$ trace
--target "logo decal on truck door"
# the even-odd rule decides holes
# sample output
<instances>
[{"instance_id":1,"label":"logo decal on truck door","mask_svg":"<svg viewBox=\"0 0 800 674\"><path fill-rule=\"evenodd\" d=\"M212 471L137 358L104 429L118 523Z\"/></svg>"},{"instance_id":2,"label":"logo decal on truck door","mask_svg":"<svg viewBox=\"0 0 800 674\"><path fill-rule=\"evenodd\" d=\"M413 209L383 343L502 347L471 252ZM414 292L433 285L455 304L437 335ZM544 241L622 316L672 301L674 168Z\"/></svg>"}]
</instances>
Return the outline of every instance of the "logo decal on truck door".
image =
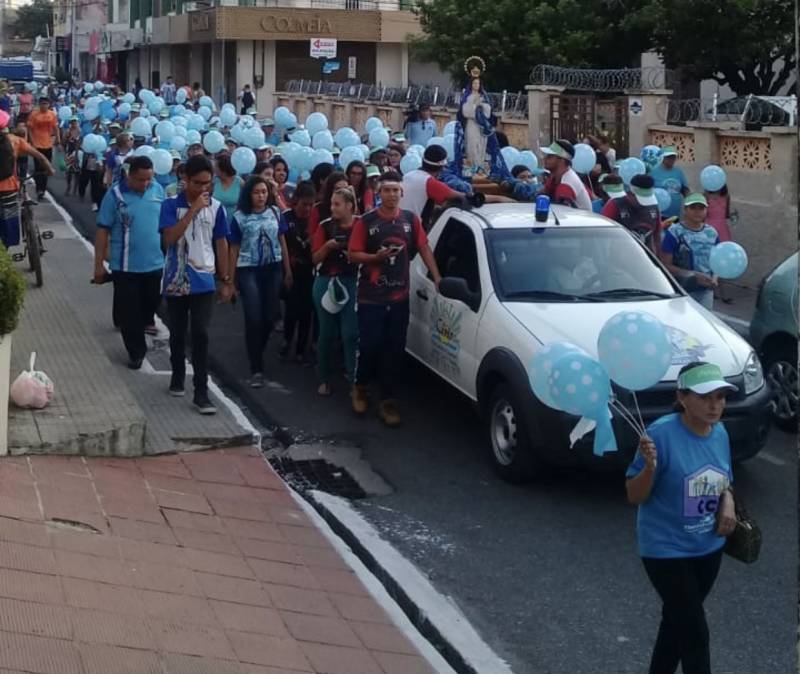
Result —
<instances>
[{"instance_id":1,"label":"logo decal on truck door","mask_svg":"<svg viewBox=\"0 0 800 674\"><path fill-rule=\"evenodd\" d=\"M458 375L460 371L458 360L460 349L461 312L455 309L452 304L435 296L430 317L430 327L431 347L430 358L431 364L445 374Z\"/></svg>"}]
</instances>

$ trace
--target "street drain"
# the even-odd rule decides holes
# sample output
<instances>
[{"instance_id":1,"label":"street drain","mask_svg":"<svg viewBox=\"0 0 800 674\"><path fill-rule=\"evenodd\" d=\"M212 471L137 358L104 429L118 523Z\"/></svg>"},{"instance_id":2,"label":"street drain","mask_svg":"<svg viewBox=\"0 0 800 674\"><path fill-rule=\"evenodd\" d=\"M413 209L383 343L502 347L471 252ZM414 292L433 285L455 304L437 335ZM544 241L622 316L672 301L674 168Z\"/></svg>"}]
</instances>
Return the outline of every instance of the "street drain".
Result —
<instances>
[{"instance_id":1,"label":"street drain","mask_svg":"<svg viewBox=\"0 0 800 674\"><path fill-rule=\"evenodd\" d=\"M285 456L274 456L267 459L274 469L292 488L301 493L311 490L317 490L348 499L359 499L366 498L367 494L353 477L344 469L321 459L296 460Z\"/></svg>"}]
</instances>

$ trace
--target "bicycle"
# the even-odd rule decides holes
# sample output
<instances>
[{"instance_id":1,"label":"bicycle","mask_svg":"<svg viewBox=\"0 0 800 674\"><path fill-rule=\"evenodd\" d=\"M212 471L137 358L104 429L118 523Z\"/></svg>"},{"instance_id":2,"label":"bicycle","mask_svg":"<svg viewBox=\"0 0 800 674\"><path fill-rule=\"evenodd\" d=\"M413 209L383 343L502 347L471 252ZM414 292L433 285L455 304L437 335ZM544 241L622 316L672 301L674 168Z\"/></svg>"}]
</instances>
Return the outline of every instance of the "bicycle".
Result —
<instances>
[{"instance_id":1,"label":"bicycle","mask_svg":"<svg viewBox=\"0 0 800 674\"><path fill-rule=\"evenodd\" d=\"M34 272L37 287L43 287L43 272L41 258L46 251L43 241L53 239L53 232L49 230L40 231L34 219L32 207L38 203L29 197L29 189L34 182L32 177L28 176L20 188L20 220L23 242L23 252L14 254L11 259L18 262L28 258L30 272Z\"/></svg>"}]
</instances>

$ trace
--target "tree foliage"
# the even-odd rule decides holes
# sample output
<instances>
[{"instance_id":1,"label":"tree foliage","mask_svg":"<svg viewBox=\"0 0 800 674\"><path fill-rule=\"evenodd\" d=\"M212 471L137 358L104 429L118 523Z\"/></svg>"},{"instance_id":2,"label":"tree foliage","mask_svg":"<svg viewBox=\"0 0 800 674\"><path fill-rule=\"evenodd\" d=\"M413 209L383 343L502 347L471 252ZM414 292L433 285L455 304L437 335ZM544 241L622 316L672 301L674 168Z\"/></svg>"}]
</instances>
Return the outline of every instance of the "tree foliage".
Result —
<instances>
[{"instance_id":1,"label":"tree foliage","mask_svg":"<svg viewBox=\"0 0 800 674\"><path fill-rule=\"evenodd\" d=\"M487 86L493 90L519 90L529 83L530 72L536 63L576 67L615 67L638 66L638 55L648 48L647 37L624 25L625 13L643 4L644 0L591 0L422 0L417 9L424 35L413 42L415 51L423 59L435 62L459 83L464 76L463 63L471 55L479 55L487 61Z\"/></svg>"},{"instance_id":2,"label":"tree foliage","mask_svg":"<svg viewBox=\"0 0 800 674\"><path fill-rule=\"evenodd\" d=\"M49 26L49 34L53 35L53 4L52 0L34 0L31 4L19 6L16 12L16 18L12 27L12 33L22 38L33 39L38 36L42 36L46 35Z\"/></svg>"},{"instance_id":3,"label":"tree foliage","mask_svg":"<svg viewBox=\"0 0 800 674\"><path fill-rule=\"evenodd\" d=\"M628 26L651 35L652 45L661 55L667 68L680 68L683 74L697 80L711 79L728 86L739 95L749 94L776 95L795 75L797 64L794 41L794 0L649 0L647 5L628 18Z\"/></svg>"}]
</instances>

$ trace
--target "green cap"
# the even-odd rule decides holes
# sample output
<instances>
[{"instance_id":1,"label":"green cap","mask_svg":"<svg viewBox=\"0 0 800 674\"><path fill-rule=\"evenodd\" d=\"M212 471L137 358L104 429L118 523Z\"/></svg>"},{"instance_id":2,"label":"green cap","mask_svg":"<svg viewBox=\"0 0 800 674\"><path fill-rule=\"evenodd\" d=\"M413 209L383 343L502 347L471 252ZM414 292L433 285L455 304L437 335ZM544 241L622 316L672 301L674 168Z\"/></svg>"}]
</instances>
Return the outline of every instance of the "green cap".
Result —
<instances>
[{"instance_id":1,"label":"green cap","mask_svg":"<svg viewBox=\"0 0 800 674\"><path fill-rule=\"evenodd\" d=\"M380 177L380 171L378 167L369 163L366 167L366 178Z\"/></svg>"},{"instance_id":2,"label":"green cap","mask_svg":"<svg viewBox=\"0 0 800 674\"><path fill-rule=\"evenodd\" d=\"M547 147L541 149L541 153L544 155L554 155L567 160L568 161L572 161L574 157L560 142L554 142Z\"/></svg>"},{"instance_id":3,"label":"green cap","mask_svg":"<svg viewBox=\"0 0 800 674\"><path fill-rule=\"evenodd\" d=\"M263 127L268 126L274 126L275 124L274 120L273 119L268 117L268 118L263 119L259 124Z\"/></svg>"},{"instance_id":4,"label":"green cap","mask_svg":"<svg viewBox=\"0 0 800 674\"><path fill-rule=\"evenodd\" d=\"M736 386L725 381L720 368L714 364L706 363L692 368L684 372L678 377L678 390L689 390L699 395L704 395L720 389L727 389L735 392L739 390Z\"/></svg>"},{"instance_id":5,"label":"green cap","mask_svg":"<svg viewBox=\"0 0 800 674\"><path fill-rule=\"evenodd\" d=\"M377 153L378 152L386 152L388 148L379 146L375 146L370 149L369 155L371 156Z\"/></svg>"},{"instance_id":6,"label":"green cap","mask_svg":"<svg viewBox=\"0 0 800 674\"><path fill-rule=\"evenodd\" d=\"M169 151L173 159L181 160L181 153L174 149Z\"/></svg>"},{"instance_id":7,"label":"green cap","mask_svg":"<svg viewBox=\"0 0 800 674\"><path fill-rule=\"evenodd\" d=\"M707 200L703 194L697 193L690 193L686 198L684 202L684 206L687 207L692 205L699 204L707 208L708 204Z\"/></svg>"},{"instance_id":8,"label":"green cap","mask_svg":"<svg viewBox=\"0 0 800 674\"><path fill-rule=\"evenodd\" d=\"M678 152L675 146L666 146L662 148L661 153L662 158L673 156L678 157Z\"/></svg>"},{"instance_id":9,"label":"green cap","mask_svg":"<svg viewBox=\"0 0 800 674\"><path fill-rule=\"evenodd\" d=\"M398 143L402 143L406 142L406 138L404 134L405 133L400 132L392 135L392 140Z\"/></svg>"},{"instance_id":10,"label":"green cap","mask_svg":"<svg viewBox=\"0 0 800 674\"><path fill-rule=\"evenodd\" d=\"M601 183L604 191L612 198L624 196L626 193L625 188L623 183L609 183L607 184Z\"/></svg>"}]
</instances>

